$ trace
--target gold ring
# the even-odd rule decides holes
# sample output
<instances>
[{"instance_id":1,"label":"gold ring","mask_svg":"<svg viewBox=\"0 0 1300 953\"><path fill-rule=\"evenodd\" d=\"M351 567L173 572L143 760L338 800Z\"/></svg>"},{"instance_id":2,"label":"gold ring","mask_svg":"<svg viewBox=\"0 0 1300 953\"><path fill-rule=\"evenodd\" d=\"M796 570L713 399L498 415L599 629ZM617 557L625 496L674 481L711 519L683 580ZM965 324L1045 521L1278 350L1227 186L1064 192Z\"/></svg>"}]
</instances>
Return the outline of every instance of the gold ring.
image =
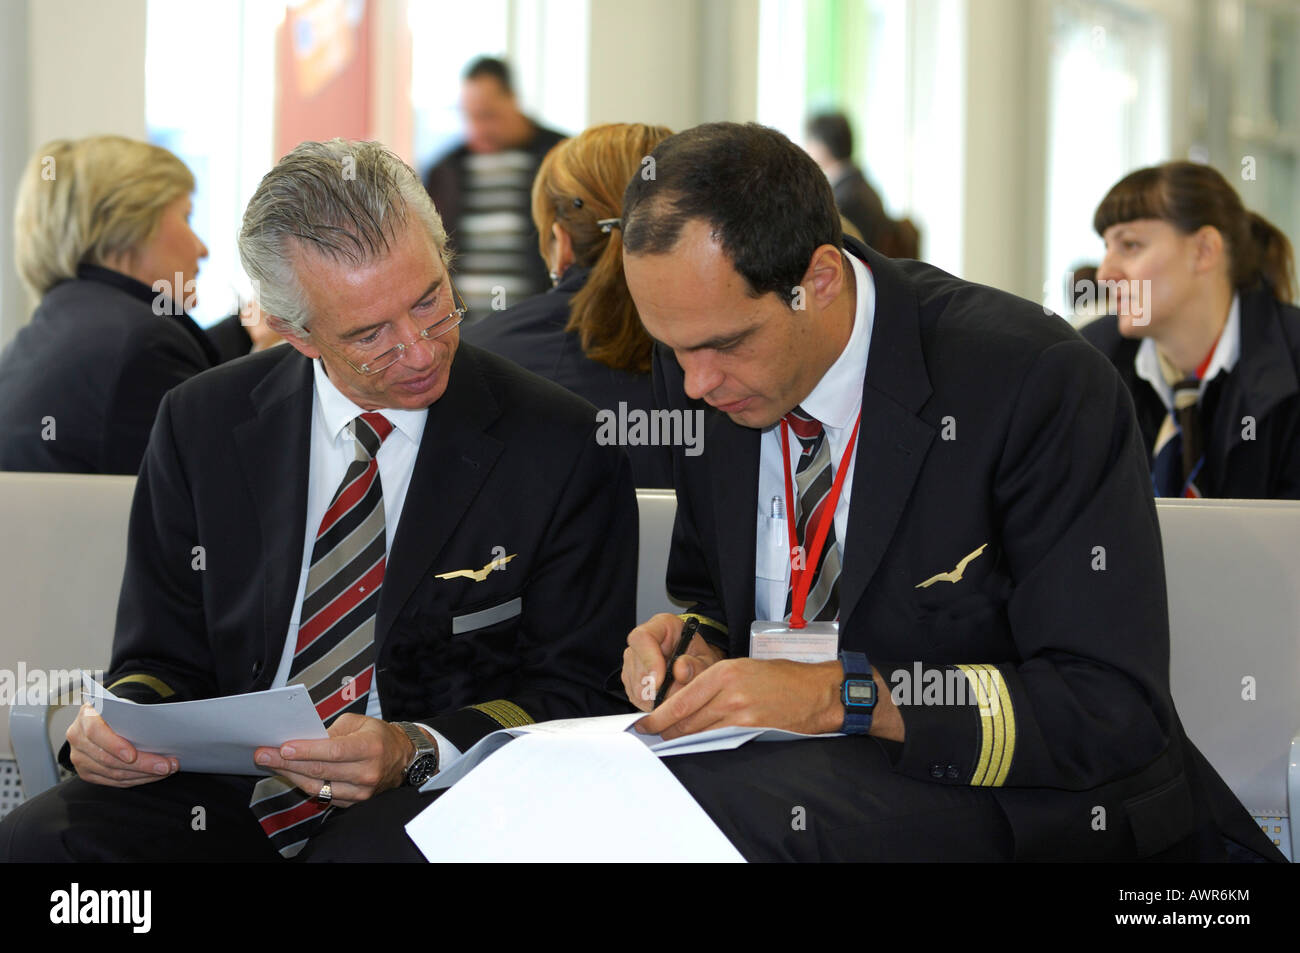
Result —
<instances>
[{"instance_id":1,"label":"gold ring","mask_svg":"<svg viewBox=\"0 0 1300 953\"><path fill-rule=\"evenodd\" d=\"M319 792L315 797L316 802L327 805L332 801L332 791L330 781L325 781Z\"/></svg>"}]
</instances>

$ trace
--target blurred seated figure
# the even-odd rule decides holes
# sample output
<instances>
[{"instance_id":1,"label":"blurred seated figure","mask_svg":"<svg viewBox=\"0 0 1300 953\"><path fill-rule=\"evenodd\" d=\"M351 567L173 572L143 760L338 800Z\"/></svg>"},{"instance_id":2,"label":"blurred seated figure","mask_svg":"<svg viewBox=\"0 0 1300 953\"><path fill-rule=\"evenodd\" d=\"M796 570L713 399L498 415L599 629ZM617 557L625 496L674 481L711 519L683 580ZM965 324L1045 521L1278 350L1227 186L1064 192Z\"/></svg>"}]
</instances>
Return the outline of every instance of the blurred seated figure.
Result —
<instances>
[{"instance_id":1,"label":"blurred seated figure","mask_svg":"<svg viewBox=\"0 0 1300 953\"><path fill-rule=\"evenodd\" d=\"M1064 316L1078 329L1090 322L1110 313L1110 306L1105 286L1099 285L1097 278L1097 265L1091 262L1077 263L1066 275L1065 299L1066 305Z\"/></svg>"},{"instance_id":2,"label":"blurred seated figure","mask_svg":"<svg viewBox=\"0 0 1300 953\"><path fill-rule=\"evenodd\" d=\"M1152 465L1153 490L1157 496L1259 499L1300 497L1300 310L1292 305L1296 289L1292 248L1286 237L1262 216L1246 210L1234 188L1213 167L1177 160L1133 172L1119 181L1098 205L1093 226L1105 242L1105 254L1096 276L1115 312L1084 327L1080 333L1110 359L1131 392Z\"/></svg>"},{"instance_id":3,"label":"blurred seated figure","mask_svg":"<svg viewBox=\"0 0 1300 953\"><path fill-rule=\"evenodd\" d=\"M194 302L194 280L208 249L189 226L194 177L179 159L163 148L112 135L49 142L30 159L20 183L15 214L16 270L39 302L30 320L0 354L0 470L136 474L160 401L168 389L252 345L242 327L222 327L220 346L184 312Z\"/></svg>"},{"instance_id":4,"label":"blurred seated figure","mask_svg":"<svg viewBox=\"0 0 1300 953\"><path fill-rule=\"evenodd\" d=\"M637 487L672 487L669 452L665 446L638 442L635 420L648 421L654 402L650 376L652 340L643 328L623 276L621 230L618 224L623 192L629 180L642 171L642 159L672 132L664 127L635 124L598 125L552 148L541 164L532 190L532 214L539 236L539 249L556 285L550 291L528 299L486 321L462 329L462 339L506 357L584 397L602 411L609 411L624 435ZM648 424L638 432L648 441L651 436Z\"/></svg>"},{"instance_id":5,"label":"blurred seated figure","mask_svg":"<svg viewBox=\"0 0 1300 953\"><path fill-rule=\"evenodd\" d=\"M868 182L860 169L852 163L853 137L851 126L846 116L839 112L827 112L810 117L806 127L806 150L826 175L831 184L835 202L843 217L849 221L867 244L888 254L881 246L891 230L891 221L877 192Z\"/></svg>"},{"instance_id":6,"label":"blurred seated figure","mask_svg":"<svg viewBox=\"0 0 1300 953\"><path fill-rule=\"evenodd\" d=\"M510 304L547 290L546 271L531 252L538 239L529 216L529 194L540 161L564 135L534 122L519 109L508 64L494 57L480 57L471 63L464 74L460 102L466 138L430 168L424 181L457 254L453 267L455 282L469 309L464 328L480 320L493 320L494 297L500 290Z\"/></svg>"}]
</instances>

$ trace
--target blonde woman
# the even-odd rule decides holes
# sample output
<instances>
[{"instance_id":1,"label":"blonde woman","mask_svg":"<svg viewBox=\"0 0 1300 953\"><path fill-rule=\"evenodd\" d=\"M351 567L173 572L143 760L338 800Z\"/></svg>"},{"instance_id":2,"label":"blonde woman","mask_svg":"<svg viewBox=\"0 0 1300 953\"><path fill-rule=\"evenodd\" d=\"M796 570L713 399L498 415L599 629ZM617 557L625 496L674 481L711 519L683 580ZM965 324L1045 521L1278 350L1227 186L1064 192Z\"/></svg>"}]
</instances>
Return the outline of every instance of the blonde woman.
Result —
<instances>
[{"instance_id":1,"label":"blonde woman","mask_svg":"<svg viewBox=\"0 0 1300 953\"><path fill-rule=\"evenodd\" d=\"M556 285L550 292L527 299L462 331L464 340L501 355L565 387L615 415L650 410L654 406L650 374L653 341L643 328L623 275L621 231L618 224L624 190L653 148L672 133L665 127L640 124L610 124L593 127L553 147L542 162L532 188L532 212L539 236L539 251ZM627 446L637 487L671 487L671 460L664 446Z\"/></svg>"},{"instance_id":2,"label":"blonde woman","mask_svg":"<svg viewBox=\"0 0 1300 953\"><path fill-rule=\"evenodd\" d=\"M30 160L20 182L15 221L17 271L39 302L30 320L0 355L0 470L136 474L161 398L170 388L221 361L220 351L183 309L193 301L193 281L208 250L189 225L194 176L178 158L163 148L113 135L47 142Z\"/></svg>"}]
</instances>

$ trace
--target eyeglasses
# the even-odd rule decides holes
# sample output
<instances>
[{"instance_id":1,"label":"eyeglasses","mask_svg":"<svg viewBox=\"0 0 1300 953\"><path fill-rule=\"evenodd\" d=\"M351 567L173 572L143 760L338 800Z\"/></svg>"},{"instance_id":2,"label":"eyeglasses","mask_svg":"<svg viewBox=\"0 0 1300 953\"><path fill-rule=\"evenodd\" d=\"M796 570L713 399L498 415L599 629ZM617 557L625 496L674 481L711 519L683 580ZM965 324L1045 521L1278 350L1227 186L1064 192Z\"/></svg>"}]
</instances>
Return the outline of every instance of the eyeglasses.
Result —
<instances>
[{"instance_id":1,"label":"eyeglasses","mask_svg":"<svg viewBox=\"0 0 1300 953\"><path fill-rule=\"evenodd\" d=\"M328 344L322 337L315 340L340 356L356 373L367 376L378 374L400 361L406 350L414 346L418 340L432 341L452 331L461 324L467 309L459 295L448 280L456 309L422 330L415 341L391 344L391 340L395 335L390 325L375 334L375 339L368 343L357 342L347 345L346 349Z\"/></svg>"}]
</instances>

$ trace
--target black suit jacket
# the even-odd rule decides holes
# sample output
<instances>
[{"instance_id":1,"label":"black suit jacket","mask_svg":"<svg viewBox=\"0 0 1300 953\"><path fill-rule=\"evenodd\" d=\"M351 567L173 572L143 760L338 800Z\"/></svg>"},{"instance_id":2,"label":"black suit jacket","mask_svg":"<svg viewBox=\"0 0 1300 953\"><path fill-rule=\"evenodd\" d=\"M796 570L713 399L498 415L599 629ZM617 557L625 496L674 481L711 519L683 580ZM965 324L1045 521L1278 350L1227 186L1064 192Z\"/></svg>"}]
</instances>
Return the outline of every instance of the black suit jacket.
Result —
<instances>
[{"instance_id":1,"label":"black suit jacket","mask_svg":"<svg viewBox=\"0 0 1300 953\"><path fill-rule=\"evenodd\" d=\"M855 166L833 184L833 192L836 204L843 216L861 233L866 244L874 248L878 246L891 222L884 209L882 201L860 170Z\"/></svg>"},{"instance_id":2,"label":"black suit jacket","mask_svg":"<svg viewBox=\"0 0 1300 953\"><path fill-rule=\"evenodd\" d=\"M154 314L154 292L141 282L107 269L82 265L76 279L62 282L45 293L32 317L0 355L0 470L134 475L138 470L160 400L169 389L217 363L220 358L204 333L186 314Z\"/></svg>"},{"instance_id":3,"label":"black suit jacket","mask_svg":"<svg viewBox=\"0 0 1300 953\"><path fill-rule=\"evenodd\" d=\"M892 687L904 684L893 672L934 669L944 681L956 666L988 666L1000 705L925 704L919 695L904 698L905 743L887 743L896 771L938 784L991 786L1014 831L1018 859L1108 858L1157 855L1217 827L1263 854L1280 857L1184 735L1170 698L1166 592L1158 525L1143 448L1127 392L1109 364L1063 322L1030 302L955 278L922 262L888 260L850 239L845 246L873 269L876 301L840 587L841 648L864 652ZM681 370L669 352L661 351L656 363L656 393L664 407L706 407L704 453L694 458L673 451L678 507L668 571L668 591L728 631L708 633L734 657L747 655L755 592L755 535L760 435L684 395ZM957 582L917 586L987 543ZM1092 829L1097 805L1106 809L1107 831Z\"/></svg>"},{"instance_id":4,"label":"black suit jacket","mask_svg":"<svg viewBox=\"0 0 1300 953\"><path fill-rule=\"evenodd\" d=\"M655 408L650 373L638 374L614 369L591 359L583 351L578 333L566 330L572 297L583 287L591 270L575 266L568 269L558 285L546 293L534 296L500 313L493 314L462 331L462 339L511 360L586 399L596 407L619 413L621 402L630 410L650 411ZM671 460L666 446L627 446L637 488L671 488Z\"/></svg>"},{"instance_id":5,"label":"black suit jacket","mask_svg":"<svg viewBox=\"0 0 1300 953\"><path fill-rule=\"evenodd\" d=\"M1204 497L1247 499L1300 499L1300 309L1277 301L1269 289L1262 285L1240 294L1240 352L1233 370L1219 374L1207 384L1201 403L1205 462L1196 482ZM1148 457L1168 410L1152 386L1136 373L1135 360L1141 340L1121 337L1115 316L1104 316L1086 325L1080 333L1112 362L1132 396Z\"/></svg>"},{"instance_id":6,"label":"black suit jacket","mask_svg":"<svg viewBox=\"0 0 1300 953\"><path fill-rule=\"evenodd\" d=\"M617 667L634 615L638 523L626 454L595 442L594 410L581 399L490 354L462 343L455 357L447 390L431 407L387 567L376 620L376 679L385 720L420 720L463 749L496 728L536 720L630 710L602 688ZM270 687L283 649L301 568L306 515L313 381L310 361L285 346L227 364L172 390L163 401L137 485L108 684L119 694L144 702L175 701L262 690ZM436 578L438 574L483 567L502 554L516 557L481 581ZM506 617L484 624L474 614L494 609Z\"/></svg>"}]
</instances>

